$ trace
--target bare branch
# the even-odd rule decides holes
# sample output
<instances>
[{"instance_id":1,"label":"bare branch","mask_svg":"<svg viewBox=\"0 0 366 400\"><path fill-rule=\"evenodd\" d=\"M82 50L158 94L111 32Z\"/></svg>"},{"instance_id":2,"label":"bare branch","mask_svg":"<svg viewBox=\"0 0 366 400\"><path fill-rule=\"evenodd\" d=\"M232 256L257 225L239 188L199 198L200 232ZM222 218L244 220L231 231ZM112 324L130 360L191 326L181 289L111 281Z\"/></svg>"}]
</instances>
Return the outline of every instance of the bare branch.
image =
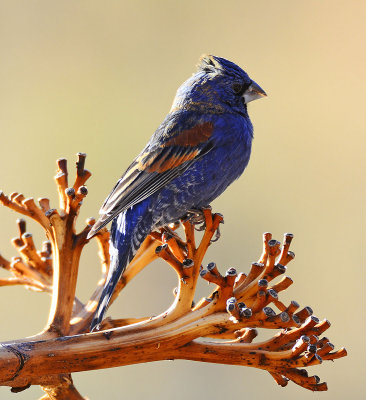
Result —
<instances>
[{"instance_id":1,"label":"bare branch","mask_svg":"<svg viewBox=\"0 0 366 400\"><path fill-rule=\"evenodd\" d=\"M331 326L328 320L319 321L309 306L302 307L294 300L289 303L281 301L280 296L293 282L291 278L284 275L295 254L289 248L294 235L285 233L283 244L273 239L270 233L263 234L263 251L257 262L252 263L248 273L240 272L231 267L223 274L213 261L202 267L203 259L210 245L218 238L219 227L223 220L222 215L212 213L210 206L193 218L188 217L176 224L151 233L145 240L124 273L112 297L112 302L130 281L156 258L161 257L177 274L177 287L174 300L167 310L155 317L145 316L138 318L105 318L100 332L89 333L89 326L106 281L110 263L109 250L109 233L107 229L101 229L95 237L98 243L101 272L100 279L86 304L81 303L75 296L80 256L84 246L88 244L87 235L96 220L89 218L80 233L75 232L75 223L87 191L85 184L91 173L84 169L86 154L78 153L75 181L73 187L68 186L67 162L64 158L57 161L58 168L55 179L59 196L59 210L51 208L48 198L39 198L39 208L33 200L15 191L7 197L0 191L0 203L17 212L36 220L44 230L48 238L39 252L23 219L17 220L19 235L11 241L20 255L10 261L0 255L0 266L6 270L10 277L0 279L0 286L22 285L29 289L51 293L52 299L48 321L43 331L33 337L2 343L0 349L0 385L11 386L13 392L23 391L31 385L40 385L46 394L42 399L83 399L74 386L70 373L168 359L181 359L246 366L267 370L279 385L284 386L290 381L310 390L319 391L328 389L316 376L309 376L304 368L319 364L324 360L334 360L347 354L345 348L334 352L334 345L325 337L319 337ZM197 282L201 278L212 284L214 289L197 303L193 303ZM276 329L274 336L266 340L255 340L260 334L260 329ZM197 223L204 232L200 241L194 236ZM184 233L181 238L175 230L181 223Z\"/></svg>"}]
</instances>

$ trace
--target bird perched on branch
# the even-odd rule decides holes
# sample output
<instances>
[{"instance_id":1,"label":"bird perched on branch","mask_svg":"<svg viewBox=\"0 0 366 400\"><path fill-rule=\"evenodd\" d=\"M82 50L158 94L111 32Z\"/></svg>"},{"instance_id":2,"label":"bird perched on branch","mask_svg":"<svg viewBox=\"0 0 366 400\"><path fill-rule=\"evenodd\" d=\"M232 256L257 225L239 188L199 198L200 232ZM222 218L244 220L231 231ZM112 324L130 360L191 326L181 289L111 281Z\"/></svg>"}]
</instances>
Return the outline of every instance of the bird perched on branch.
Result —
<instances>
[{"instance_id":1,"label":"bird perched on branch","mask_svg":"<svg viewBox=\"0 0 366 400\"><path fill-rule=\"evenodd\" d=\"M182 218L192 209L201 209L209 204L242 174L249 160L253 135L253 128L247 112L247 103L267 95L261 87L256 83L237 65L225 59L210 55L201 57L197 72L192 76L178 89L170 112L155 132L146 146L119 180L105 201L100 211L100 217L89 233L88 238L92 237L103 227L112 220L110 247L111 264L106 283L91 325L91 330L98 328L108 307L111 296L128 263L132 260L142 242L152 230L165 226Z\"/></svg>"}]
</instances>

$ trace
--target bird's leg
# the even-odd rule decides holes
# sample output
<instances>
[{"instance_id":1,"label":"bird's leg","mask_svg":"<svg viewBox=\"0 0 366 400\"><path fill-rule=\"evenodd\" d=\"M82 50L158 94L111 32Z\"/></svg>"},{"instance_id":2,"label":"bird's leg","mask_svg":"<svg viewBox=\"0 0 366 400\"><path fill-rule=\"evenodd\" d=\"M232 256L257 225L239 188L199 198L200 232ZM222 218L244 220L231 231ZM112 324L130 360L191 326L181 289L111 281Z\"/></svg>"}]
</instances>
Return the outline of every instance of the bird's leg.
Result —
<instances>
[{"instance_id":1,"label":"bird's leg","mask_svg":"<svg viewBox=\"0 0 366 400\"><path fill-rule=\"evenodd\" d=\"M186 215L182 220L183 221L188 221L192 223L195 226L195 230L200 231L202 231L206 229L206 223L204 214L203 209L207 209L211 210L212 209L210 205L199 208L195 208L189 209ZM221 235L220 228L218 227L215 233L215 238L210 241L210 243L214 243L214 242L218 241Z\"/></svg>"},{"instance_id":2,"label":"bird's leg","mask_svg":"<svg viewBox=\"0 0 366 400\"><path fill-rule=\"evenodd\" d=\"M168 225L166 225L160 229L160 232L162 236L162 240L165 241L169 240L172 236L173 237L180 243L183 244L183 242L181 238L179 236L174 230L174 227L173 229Z\"/></svg>"},{"instance_id":3,"label":"bird's leg","mask_svg":"<svg viewBox=\"0 0 366 400\"><path fill-rule=\"evenodd\" d=\"M189 220L195 227L195 230L200 231L202 231L206 229L205 217L204 214L203 209L208 209L212 210L210 205L198 208L193 208L188 210L186 215L184 219L182 220L187 221Z\"/></svg>"},{"instance_id":4,"label":"bird's leg","mask_svg":"<svg viewBox=\"0 0 366 400\"><path fill-rule=\"evenodd\" d=\"M149 234L152 238L158 241L162 244L169 244L169 247L173 246L176 252L172 249L174 253L180 254L180 261L183 261L186 257L188 253L187 245L179 236L175 231L180 225L180 223L175 223L173 224L166 225L158 229L160 231L153 231Z\"/></svg>"}]
</instances>

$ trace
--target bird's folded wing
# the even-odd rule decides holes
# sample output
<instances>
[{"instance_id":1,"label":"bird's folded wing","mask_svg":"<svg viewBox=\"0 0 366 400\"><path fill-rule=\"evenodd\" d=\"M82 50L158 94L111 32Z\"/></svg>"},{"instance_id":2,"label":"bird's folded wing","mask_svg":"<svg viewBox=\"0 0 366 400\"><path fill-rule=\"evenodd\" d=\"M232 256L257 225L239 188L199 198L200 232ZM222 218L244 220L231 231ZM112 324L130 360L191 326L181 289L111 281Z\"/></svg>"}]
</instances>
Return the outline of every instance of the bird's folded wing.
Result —
<instances>
[{"instance_id":1,"label":"bird's folded wing","mask_svg":"<svg viewBox=\"0 0 366 400\"><path fill-rule=\"evenodd\" d=\"M171 135L158 146L148 147L137 157L117 183L110 194L105 201L100 211L100 217L88 236L91 237L100 229L120 213L145 199L166 185L185 171L196 161L205 154L211 150L213 143L209 140L213 130L212 123L203 123L190 129L184 130L175 135Z\"/></svg>"}]
</instances>

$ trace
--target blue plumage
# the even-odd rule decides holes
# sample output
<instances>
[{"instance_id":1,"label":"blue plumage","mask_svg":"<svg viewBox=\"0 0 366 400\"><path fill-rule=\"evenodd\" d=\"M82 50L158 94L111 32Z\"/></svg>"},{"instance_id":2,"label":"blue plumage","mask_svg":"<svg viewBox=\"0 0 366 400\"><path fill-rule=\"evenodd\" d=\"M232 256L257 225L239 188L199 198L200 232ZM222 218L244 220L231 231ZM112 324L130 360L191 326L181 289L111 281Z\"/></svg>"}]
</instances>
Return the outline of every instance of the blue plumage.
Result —
<instances>
[{"instance_id":1,"label":"blue plumage","mask_svg":"<svg viewBox=\"0 0 366 400\"><path fill-rule=\"evenodd\" d=\"M248 163L250 157L253 128L247 112L247 103L267 94L240 68L230 61L214 56L203 56L200 61L198 71L179 88L169 113L152 137L142 152L136 158L118 182L102 206L99 219L89 234L89 238L113 219L110 246L111 262L109 274L91 326L92 330L98 326L102 320L116 285L141 244L151 231L182 218L191 209L202 208L210 203L241 175Z\"/></svg>"}]
</instances>

